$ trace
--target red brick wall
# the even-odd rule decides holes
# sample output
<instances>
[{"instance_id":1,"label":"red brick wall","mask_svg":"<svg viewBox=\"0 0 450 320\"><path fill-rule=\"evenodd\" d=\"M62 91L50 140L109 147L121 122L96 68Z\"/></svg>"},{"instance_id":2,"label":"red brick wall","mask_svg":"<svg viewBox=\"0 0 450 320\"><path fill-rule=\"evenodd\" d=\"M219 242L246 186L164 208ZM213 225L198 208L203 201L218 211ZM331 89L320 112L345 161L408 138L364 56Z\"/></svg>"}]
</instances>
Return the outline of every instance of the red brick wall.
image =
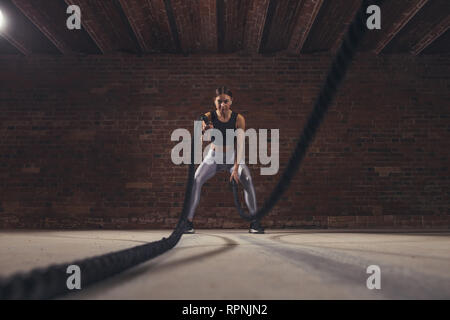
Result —
<instances>
[{"instance_id":1,"label":"red brick wall","mask_svg":"<svg viewBox=\"0 0 450 320\"><path fill-rule=\"evenodd\" d=\"M181 211L188 167L172 165L170 150L177 142L170 142L170 133L181 126L192 131L192 122L200 113L211 110L214 87L224 84L232 88L235 96L233 108L245 116L248 128L280 128L280 174L273 176L260 176L259 165L250 165L260 206L267 197L285 166L306 120L330 62L330 56L320 55L261 57L222 55L180 57L168 55L164 56L0 57L0 228L173 228ZM404 226L449 227L449 169L450 129L449 56L380 56L364 55L358 57L321 127L288 191L262 223L273 228L294 226L325 227L400 227ZM246 227L234 208L232 195L227 184L229 175L222 172L205 184L195 221L197 228Z\"/></svg>"}]
</instances>

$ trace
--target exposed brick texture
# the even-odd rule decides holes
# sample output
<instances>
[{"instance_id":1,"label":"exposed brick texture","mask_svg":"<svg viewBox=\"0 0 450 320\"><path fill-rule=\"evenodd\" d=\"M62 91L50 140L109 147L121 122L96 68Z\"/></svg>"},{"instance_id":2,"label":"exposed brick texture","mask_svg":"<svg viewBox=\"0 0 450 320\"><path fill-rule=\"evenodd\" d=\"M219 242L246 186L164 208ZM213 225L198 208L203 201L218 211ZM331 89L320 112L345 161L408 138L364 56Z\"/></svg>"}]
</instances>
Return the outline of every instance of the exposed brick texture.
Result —
<instances>
[{"instance_id":1,"label":"exposed brick texture","mask_svg":"<svg viewBox=\"0 0 450 320\"><path fill-rule=\"evenodd\" d=\"M125 55L93 57L0 56L0 228L174 228L181 210L188 166L171 164L170 153L176 142L169 141L172 131L177 128L193 129L192 121L201 113L211 110L214 87L224 84L232 88L235 96L233 108L245 116L248 128L280 128L280 174L273 176L260 176L259 165L249 165L256 188L258 203L262 204L277 181L289 158L299 132L303 128L330 62L329 55L276 56L272 57L244 56L231 55L196 55L185 57L166 55L136 57ZM307 153L303 163L287 192L262 223L269 228L289 227L449 227L449 192L450 108L449 73L450 57L441 55L417 56L405 55L379 56L364 54L357 58ZM227 184L230 175L221 172L205 184L195 221L198 228L225 228L246 227L234 208L232 194Z\"/></svg>"}]
</instances>

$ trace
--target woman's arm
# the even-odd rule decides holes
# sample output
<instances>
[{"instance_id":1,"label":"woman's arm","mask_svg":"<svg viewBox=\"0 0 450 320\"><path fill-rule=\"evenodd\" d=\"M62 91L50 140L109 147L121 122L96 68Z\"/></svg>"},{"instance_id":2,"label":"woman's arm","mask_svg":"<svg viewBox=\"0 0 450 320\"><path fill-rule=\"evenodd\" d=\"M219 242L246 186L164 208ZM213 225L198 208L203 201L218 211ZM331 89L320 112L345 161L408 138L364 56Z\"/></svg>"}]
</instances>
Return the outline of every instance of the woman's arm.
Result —
<instances>
[{"instance_id":1,"label":"woman's arm","mask_svg":"<svg viewBox=\"0 0 450 320\"><path fill-rule=\"evenodd\" d=\"M207 112L201 116L201 118L206 117L208 120L209 125L206 124L204 120L202 120L202 130L201 141L203 144L203 135L205 132L207 130L214 127L213 126L211 121L212 119L211 112Z\"/></svg>"},{"instance_id":2,"label":"woman's arm","mask_svg":"<svg viewBox=\"0 0 450 320\"><path fill-rule=\"evenodd\" d=\"M211 128L212 126L211 119L212 121L211 112L208 112L204 114L208 119L209 123L209 127L208 129ZM207 125L206 125L205 121L202 121L202 129L203 133L206 129L205 129Z\"/></svg>"}]
</instances>

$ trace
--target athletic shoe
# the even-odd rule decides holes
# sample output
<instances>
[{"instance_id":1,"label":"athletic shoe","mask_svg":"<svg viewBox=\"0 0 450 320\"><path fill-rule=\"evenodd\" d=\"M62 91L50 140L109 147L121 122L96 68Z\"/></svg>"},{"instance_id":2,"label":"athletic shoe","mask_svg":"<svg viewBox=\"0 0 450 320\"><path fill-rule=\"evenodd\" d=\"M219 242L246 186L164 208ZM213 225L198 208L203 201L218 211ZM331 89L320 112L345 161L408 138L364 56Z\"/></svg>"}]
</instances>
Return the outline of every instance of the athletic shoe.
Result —
<instances>
[{"instance_id":1,"label":"athletic shoe","mask_svg":"<svg viewBox=\"0 0 450 320\"><path fill-rule=\"evenodd\" d=\"M192 222L188 220L187 219L186 228L184 232L186 234L194 234L195 232L193 225L193 222Z\"/></svg>"},{"instance_id":2,"label":"athletic shoe","mask_svg":"<svg viewBox=\"0 0 450 320\"><path fill-rule=\"evenodd\" d=\"M249 233L256 234L264 234L264 228L260 225L259 221L252 221L250 225Z\"/></svg>"}]
</instances>

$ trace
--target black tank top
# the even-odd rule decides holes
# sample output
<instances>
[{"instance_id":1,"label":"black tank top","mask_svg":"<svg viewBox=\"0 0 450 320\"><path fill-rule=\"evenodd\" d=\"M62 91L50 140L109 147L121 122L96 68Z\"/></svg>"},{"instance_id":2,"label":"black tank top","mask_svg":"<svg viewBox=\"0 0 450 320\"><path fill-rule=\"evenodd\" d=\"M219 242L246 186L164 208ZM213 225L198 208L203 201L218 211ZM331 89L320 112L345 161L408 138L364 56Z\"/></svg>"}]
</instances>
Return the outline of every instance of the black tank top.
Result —
<instances>
[{"instance_id":1,"label":"black tank top","mask_svg":"<svg viewBox=\"0 0 450 320\"><path fill-rule=\"evenodd\" d=\"M233 145L234 139L234 138L229 141L227 141L226 134L226 129L230 129L235 130L236 128L236 120L238 115L239 114L232 111L231 117L230 117L229 121L225 123L220 121L217 116L216 110L215 110L211 112L211 121L215 129L217 129L221 131L223 139L223 145ZM211 141L214 142L214 137L212 137Z\"/></svg>"}]
</instances>

